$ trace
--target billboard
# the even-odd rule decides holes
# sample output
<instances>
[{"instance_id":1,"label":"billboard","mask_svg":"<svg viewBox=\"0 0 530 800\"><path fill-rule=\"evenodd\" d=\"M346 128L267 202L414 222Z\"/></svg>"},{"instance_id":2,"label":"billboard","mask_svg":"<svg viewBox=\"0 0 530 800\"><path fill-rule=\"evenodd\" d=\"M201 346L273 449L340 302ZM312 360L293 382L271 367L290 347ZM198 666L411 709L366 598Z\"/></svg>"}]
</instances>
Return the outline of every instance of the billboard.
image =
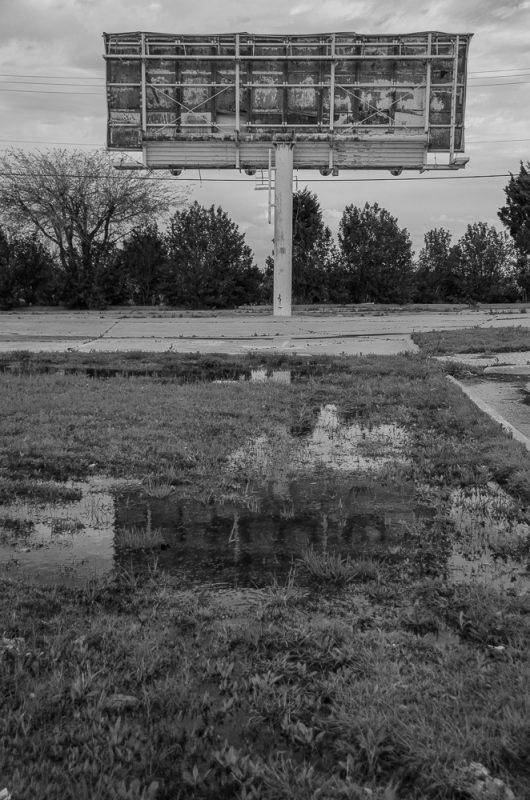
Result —
<instances>
[{"instance_id":1,"label":"billboard","mask_svg":"<svg viewBox=\"0 0 530 800\"><path fill-rule=\"evenodd\" d=\"M243 33L208 35L191 35L133 32L104 34L108 109L107 147L111 150L142 150L146 167L179 169L189 167L244 169L267 168L274 143L292 141L294 168L343 169L421 169L427 166L429 153L447 154L446 165L455 169L466 161L455 156L464 151L464 124L467 58L471 35L428 32L397 35L368 35L337 33L287 36Z\"/></svg>"}]
</instances>

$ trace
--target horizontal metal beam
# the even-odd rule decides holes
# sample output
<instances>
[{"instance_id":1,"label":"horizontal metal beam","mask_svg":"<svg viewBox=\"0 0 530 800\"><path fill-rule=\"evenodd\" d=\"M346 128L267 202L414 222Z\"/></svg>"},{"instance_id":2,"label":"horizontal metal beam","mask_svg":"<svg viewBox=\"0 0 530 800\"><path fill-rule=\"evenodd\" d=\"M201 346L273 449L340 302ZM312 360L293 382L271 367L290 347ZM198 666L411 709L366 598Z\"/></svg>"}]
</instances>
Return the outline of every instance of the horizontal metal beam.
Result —
<instances>
[{"instance_id":1,"label":"horizontal metal beam","mask_svg":"<svg viewBox=\"0 0 530 800\"><path fill-rule=\"evenodd\" d=\"M388 88L397 89L425 89L427 84L409 83L389 83L343 83L335 88L342 89L384 89ZM240 87L245 88L265 89L276 88L327 89L331 89L331 83L321 83L307 84L283 82L279 83L248 83L241 80ZM154 84L147 82L145 87L160 90L171 88L207 88L226 89L235 88L235 83L174 83ZM107 83L107 87L117 88L124 87L141 87L141 82L119 82L117 83ZM453 89L453 82L436 84L430 86L434 90L444 88ZM457 86L464 86L464 81L458 81Z\"/></svg>"},{"instance_id":2,"label":"horizontal metal beam","mask_svg":"<svg viewBox=\"0 0 530 800\"><path fill-rule=\"evenodd\" d=\"M302 54L294 56L284 54L264 55L241 55L241 61L265 61L282 62L286 61L323 62L362 61L449 61L453 60L453 54L433 55L428 56L426 53L418 55L374 55L370 54L356 55L312 55ZM218 61L235 62L235 56L214 54L208 55L200 55L182 54L178 55L166 54L148 55L144 57L140 54L106 54L102 57L107 60L140 60L144 58L148 60L156 59L166 61L170 60L195 62L200 61Z\"/></svg>"}]
</instances>

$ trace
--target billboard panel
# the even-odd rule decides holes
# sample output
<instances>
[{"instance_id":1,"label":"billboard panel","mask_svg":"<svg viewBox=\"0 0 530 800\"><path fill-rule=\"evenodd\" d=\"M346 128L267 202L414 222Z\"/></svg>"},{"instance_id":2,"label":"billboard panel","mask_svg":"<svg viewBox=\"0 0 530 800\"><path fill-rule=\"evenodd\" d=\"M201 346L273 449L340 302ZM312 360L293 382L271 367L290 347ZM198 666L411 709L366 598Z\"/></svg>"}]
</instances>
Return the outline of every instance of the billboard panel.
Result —
<instances>
[{"instance_id":1,"label":"billboard panel","mask_svg":"<svg viewBox=\"0 0 530 800\"><path fill-rule=\"evenodd\" d=\"M294 141L294 168L423 168L429 152L448 153L450 164L464 148L464 122L467 56L471 35L432 32L397 35L363 35L352 33L286 36L241 33L200 36L136 32L104 34L107 74L108 122L108 149L143 150L147 166L156 168L181 167L256 168L268 165L268 153L275 141Z\"/></svg>"}]
</instances>

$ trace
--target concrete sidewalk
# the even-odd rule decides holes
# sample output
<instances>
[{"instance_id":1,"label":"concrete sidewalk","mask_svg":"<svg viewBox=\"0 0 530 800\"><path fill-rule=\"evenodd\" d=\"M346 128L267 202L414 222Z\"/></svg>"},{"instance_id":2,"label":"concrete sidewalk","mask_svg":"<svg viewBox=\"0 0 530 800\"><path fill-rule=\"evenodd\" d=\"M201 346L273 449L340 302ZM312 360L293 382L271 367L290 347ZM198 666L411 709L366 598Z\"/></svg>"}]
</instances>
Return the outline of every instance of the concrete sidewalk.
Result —
<instances>
[{"instance_id":1,"label":"concrete sidewalk","mask_svg":"<svg viewBox=\"0 0 530 800\"><path fill-rule=\"evenodd\" d=\"M493 327L520 325L528 328L530 337L530 315L511 313L492 314L488 311L416 312L373 312L367 311L337 314L304 315L280 318L249 312L203 316L184 315L169 311L140 311L119 309L100 312L43 312L27 310L0 314L0 351L27 350L34 352L49 351L128 351L132 350L219 353L239 353L251 350L276 351L304 354L393 354L417 349L409 336L413 332L482 326Z\"/></svg>"}]
</instances>

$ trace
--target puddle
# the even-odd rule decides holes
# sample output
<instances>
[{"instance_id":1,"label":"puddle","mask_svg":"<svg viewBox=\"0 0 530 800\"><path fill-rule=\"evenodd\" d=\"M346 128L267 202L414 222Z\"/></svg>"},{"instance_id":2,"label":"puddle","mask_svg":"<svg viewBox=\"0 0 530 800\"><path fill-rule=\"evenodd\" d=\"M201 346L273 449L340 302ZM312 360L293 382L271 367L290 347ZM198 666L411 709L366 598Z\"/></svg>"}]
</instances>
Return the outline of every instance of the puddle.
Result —
<instances>
[{"instance_id":1,"label":"puddle","mask_svg":"<svg viewBox=\"0 0 530 800\"><path fill-rule=\"evenodd\" d=\"M124 378L146 377L185 383L208 381L219 383L250 382L272 382L290 384L293 378L309 375L309 367L302 367L296 370L259 368L253 369L245 369L238 366L219 364L213 364L206 367L183 363L177 367L152 368L116 367L95 367L79 365L68 367L53 364L14 362L0 365L0 374L27 374L78 375L99 380L104 380L117 377ZM316 374L313 366L310 374Z\"/></svg>"},{"instance_id":2,"label":"puddle","mask_svg":"<svg viewBox=\"0 0 530 800\"><path fill-rule=\"evenodd\" d=\"M411 482L394 481L385 466L405 459L407 433L397 425L363 426L342 423L335 405L325 405L297 430L279 429L275 438L258 437L234 453L226 471L226 491L208 502L181 497L169 487L157 497L146 487L97 481L67 485L78 492L79 499L57 503L36 499L0 504L0 574L47 584L83 585L91 577L103 577L121 569L141 573L155 565L180 579L183 588L200 585L217 591L262 587L288 581L293 565L309 547L318 553L335 553L353 558L398 561L406 554L411 529L419 531L435 516L434 501ZM526 567L530 553L530 526L518 514L516 503L494 484L471 491L453 491L448 512L455 536L437 567L454 582L482 581L503 587L530 580Z\"/></svg>"},{"instance_id":3,"label":"puddle","mask_svg":"<svg viewBox=\"0 0 530 800\"><path fill-rule=\"evenodd\" d=\"M495 483L469 491L460 489L452 492L450 518L454 525L457 535L447 567L451 578L456 583L481 582L501 588L508 588L516 583L530 584L530 573L527 568L530 552L530 525L518 518L515 502Z\"/></svg>"},{"instance_id":4,"label":"puddle","mask_svg":"<svg viewBox=\"0 0 530 800\"><path fill-rule=\"evenodd\" d=\"M288 479L271 478L255 488L235 486L233 491L209 503L176 497L150 498L132 486L108 488L92 484L75 484L83 492L80 501L58 504L19 501L0 506L0 574L46 584L83 585L89 578L109 575L117 568L140 573L154 566L182 578L182 588L200 585L217 591L265 587L276 581L286 583L294 562L309 548L321 553L336 553L353 558L400 559L412 528L432 518L435 510L419 500L413 484L401 484L399 488L368 480L365 476L336 473L326 478L313 473ZM499 487L489 486L472 491L453 491L449 516L455 530L454 543L440 569L454 582L483 582L505 588L530 581L526 566L530 553L530 525L518 519L514 502Z\"/></svg>"},{"instance_id":5,"label":"puddle","mask_svg":"<svg viewBox=\"0 0 530 800\"><path fill-rule=\"evenodd\" d=\"M339 473L320 475L310 471L300 475L270 476L258 484L234 483L225 494L208 503L176 497L149 497L137 488L115 488L89 484L77 484L83 495L78 502L53 504L24 501L0 506L0 571L6 575L24 577L36 582L81 585L90 577L107 575L117 567L140 572L157 563L160 568L182 577L182 586L201 585L217 588L260 587L287 580L294 561L309 547L319 552L337 552L344 555L385 557L396 550L405 530L421 512L415 501L413 484L400 486L398 491L392 486L378 485L362 476Z\"/></svg>"},{"instance_id":6,"label":"puddle","mask_svg":"<svg viewBox=\"0 0 530 800\"><path fill-rule=\"evenodd\" d=\"M122 534L133 526L155 528L163 540L163 546L153 554L161 568L182 576L183 580L218 587L264 587L274 580L285 581L294 562L310 547L319 552L331 551L347 555L386 555L399 540L415 515L413 487L398 496L391 488L369 486L361 480L318 479L314 475L304 478L299 477L284 481L272 479L254 490L238 490L209 505L191 500L146 501L132 497L117 509L115 543L117 560L139 569L146 555L122 548Z\"/></svg>"},{"instance_id":7,"label":"puddle","mask_svg":"<svg viewBox=\"0 0 530 800\"><path fill-rule=\"evenodd\" d=\"M72 483L67 486L80 490L81 498L72 502L50 503L37 500L18 500L0 505L0 574L14 577L27 576L40 583L53 584L78 585L93 577L102 577L112 569L115 502L112 493L98 482L91 483Z\"/></svg>"},{"instance_id":8,"label":"puddle","mask_svg":"<svg viewBox=\"0 0 530 800\"><path fill-rule=\"evenodd\" d=\"M290 385L292 381L292 370L269 370L261 368L259 369L253 369L248 372L240 373L236 378L220 379L214 379L214 383L256 382L261 383L269 382Z\"/></svg>"},{"instance_id":9,"label":"puddle","mask_svg":"<svg viewBox=\"0 0 530 800\"><path fill-rule=\"evenodd\" d=\"M253 474L281 475L295 471L309 471L323 467L340 471L370 472L377 471L389 463L405 463L404 449L407 442L407 433L397 425L364 426L358 423L348 425L341 423L336 405L329 404L320 409L315 420L310 420L307 426L310 432L302 438L296 435L298 431L280 432L273 438L262 436L256 437L234 453L230 461L230 468L249 471Z\"/></svg>"}]
</instances>

